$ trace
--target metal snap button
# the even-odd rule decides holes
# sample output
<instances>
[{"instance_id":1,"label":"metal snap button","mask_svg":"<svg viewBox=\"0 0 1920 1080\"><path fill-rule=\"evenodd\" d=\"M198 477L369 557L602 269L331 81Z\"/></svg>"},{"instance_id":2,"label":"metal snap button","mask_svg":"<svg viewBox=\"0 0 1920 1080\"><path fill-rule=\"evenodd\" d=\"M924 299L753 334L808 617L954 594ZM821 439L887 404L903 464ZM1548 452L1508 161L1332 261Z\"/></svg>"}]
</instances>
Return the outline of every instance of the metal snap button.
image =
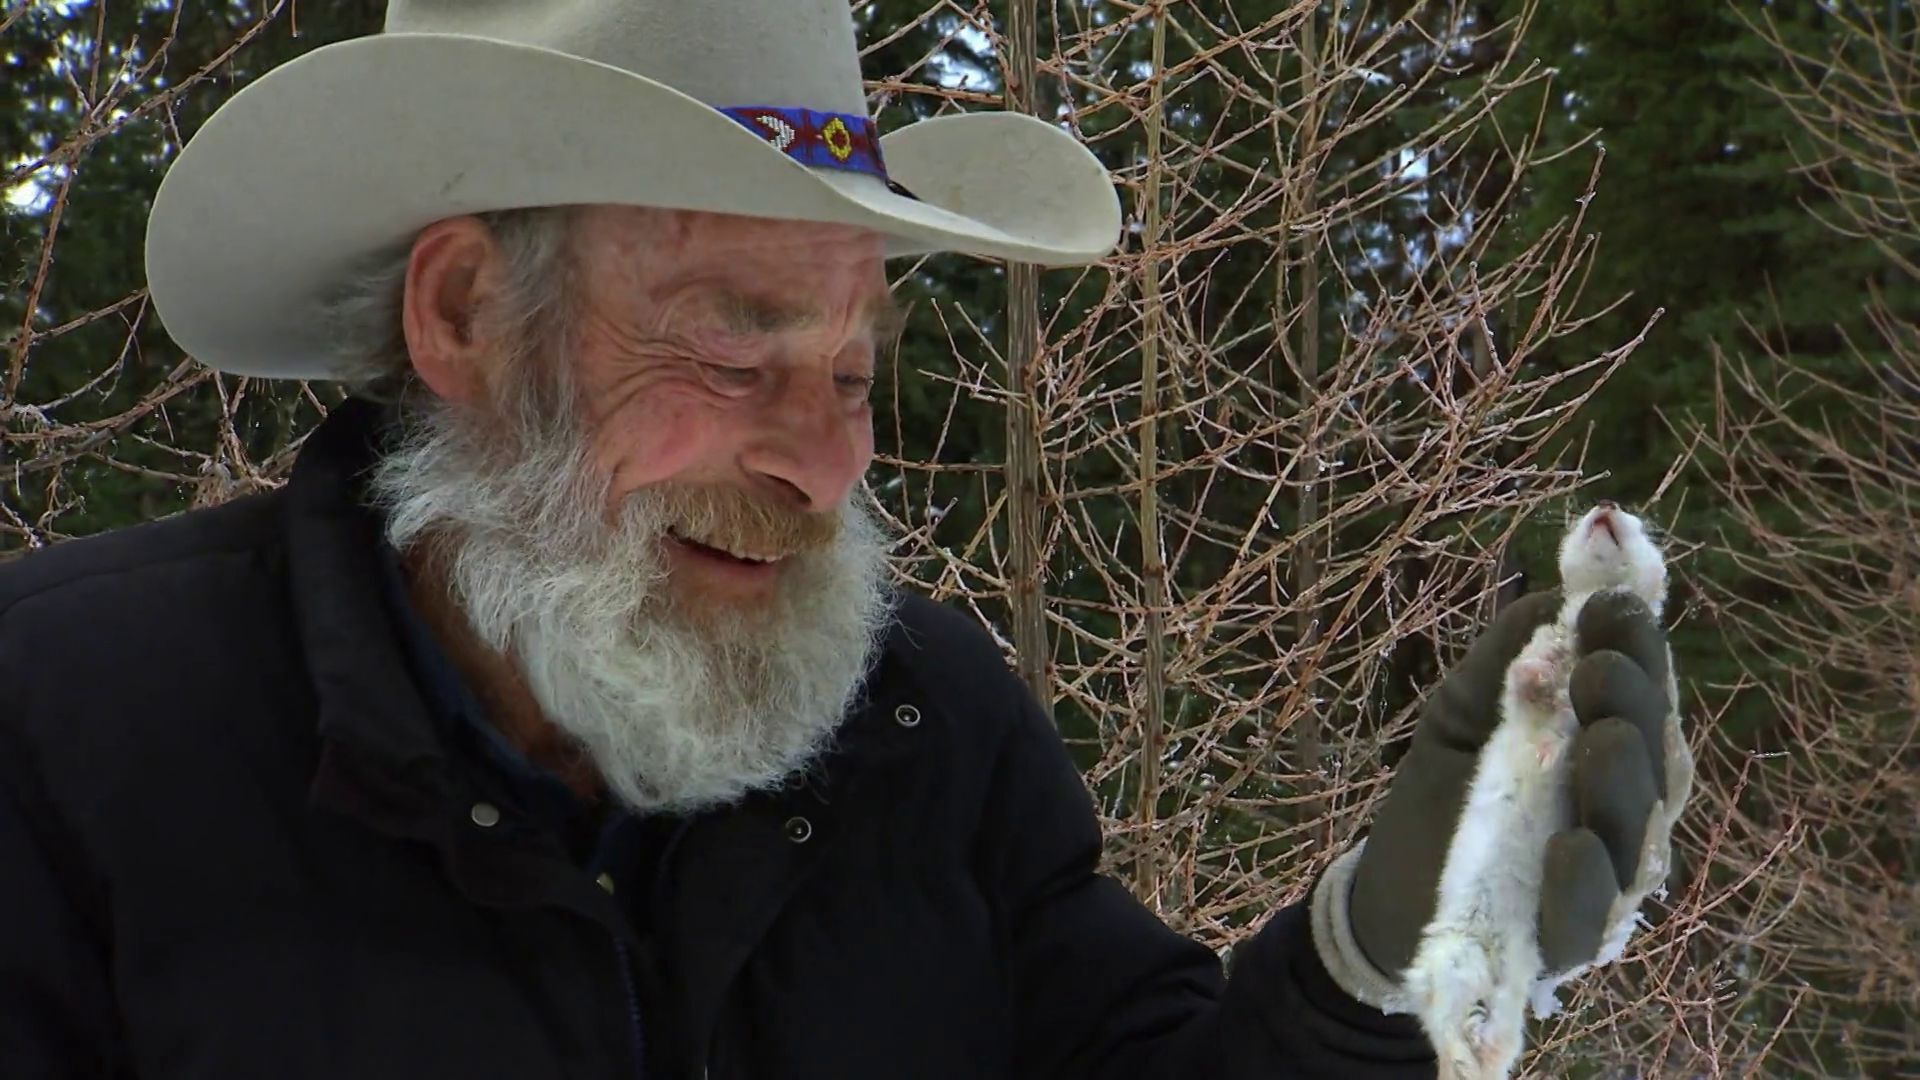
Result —
<instances>
[{"instance_id":1,"label":"metal snap button","mask_svg":"<svg viewBox=\"0 0 1920 1080\"><path fill-rule=\"evenodd\" d=\"M897 722L902 726L911 728L917 726L921 720L920 711L914 706L910 704L903 704L897 707L894 714Z\"/></svg>"},{"instance_id":2,"label":"metal snap button","mask_svg":"<svg viewBox=\"0 0 1920 1080\"><path fill-rule=\"evenodd\" d=\"M795 844L804 843L810 839L813 831L813 827L810 821L804 817L796 816L787 820L784 826L784 831L787 838Z\"/></svg>"},{"instance_id":3,"label":"metal snap button","mask_svg":"<svg viewBox=\"0 0 1920 1080\"><path fill-rule=\"evenodd\" d=\"M470 812L470 817L474 824L482 828L490 828L498 824L501 818L498 808L487 802L480 802L473 805Z\"/></svg>"}]
</instances>

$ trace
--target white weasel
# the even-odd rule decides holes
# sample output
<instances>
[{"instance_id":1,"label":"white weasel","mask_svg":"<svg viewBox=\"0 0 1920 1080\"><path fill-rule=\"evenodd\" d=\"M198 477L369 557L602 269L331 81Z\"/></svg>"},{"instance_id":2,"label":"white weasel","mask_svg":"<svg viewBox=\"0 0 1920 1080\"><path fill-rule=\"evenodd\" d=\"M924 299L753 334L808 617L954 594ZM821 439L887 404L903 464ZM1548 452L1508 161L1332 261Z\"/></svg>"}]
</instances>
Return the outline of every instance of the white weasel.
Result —
<instances>
[{"instance_id":1,"label":"white weasel","mask_svg":"<svg viewBox=\"0 0 1920 1080\"><path fill-rule=\"evenodd\" d=\"M1536 1016L1554 1011L1553 988L1577 971L1546 978L1537 940L1537 913L1547 839L1574 824L1568 746L1578 726L1568 698L1575 619L1586 599L1603 590L1626 589L1640 596L1658 618L1665 599L1667 575L1663 558L1639 519L1604 502L1583 516L1565 536L1558 555L1565 600L1556 619L1540 627L1506 672L1500 721L1481 754L1441 875L1436 909L1405 978L1422 1025L1437 1050L1440 1080L1499 1080L1509 1075L1524 1046L1525 1008L1531 998ZM1624 913L1616 906L1599 963L1611 962L1625 946L1642 893Z\"/></svg>"}]
</instances>

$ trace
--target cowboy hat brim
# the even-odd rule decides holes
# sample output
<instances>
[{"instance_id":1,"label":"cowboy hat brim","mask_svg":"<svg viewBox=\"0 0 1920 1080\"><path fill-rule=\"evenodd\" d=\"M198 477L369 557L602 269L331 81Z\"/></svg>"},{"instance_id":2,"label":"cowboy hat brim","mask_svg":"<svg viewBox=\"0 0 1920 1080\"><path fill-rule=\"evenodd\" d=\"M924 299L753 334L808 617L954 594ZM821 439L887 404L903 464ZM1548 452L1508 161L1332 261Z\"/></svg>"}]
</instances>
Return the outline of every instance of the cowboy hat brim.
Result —
<instances>
[{"instance_id":1,"label":"cowboy hat brim","mask_svg":"<svg viewBox=\"0 0 1920 1080\"><path fill-rule=\"evenodd\" d=\"M873 175L805 167L711 105L624 69L542 48L462 35L389 32L323 47L274 69L231 99L189 141L156 191L146 237L146 272L155 308L172 339L198 359L224 372L282 378L327 378L331 361L321 305L359 261L446 217L521 206L615 203L842 223L885 233L889 257L951 251L1053 266L1089 264L1112 251L1121 230L1120 203L1104 165L1067 132L1015 113L968 113L914 123L879 140L888 174L916 197L902 197Z\"/></svg>"}]
</instances>

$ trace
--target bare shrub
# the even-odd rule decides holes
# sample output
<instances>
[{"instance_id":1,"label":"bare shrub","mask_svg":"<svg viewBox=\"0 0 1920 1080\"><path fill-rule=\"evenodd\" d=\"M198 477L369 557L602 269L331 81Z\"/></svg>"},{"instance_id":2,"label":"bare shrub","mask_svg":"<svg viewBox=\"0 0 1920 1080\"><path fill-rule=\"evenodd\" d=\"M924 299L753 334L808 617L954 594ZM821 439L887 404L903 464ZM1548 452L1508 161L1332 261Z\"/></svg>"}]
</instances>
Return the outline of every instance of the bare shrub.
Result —
<instances>
[{"instance_id":1,"label":"bare shrub","mask_svg":"<svg viewBox=\"0 0 1920 1080\"><path fill-rule=\"evenodd\" d=\"M1720 872L1745 884L1711 920L1711 941L1741 958L1742 1011L1778 1037L1769 1076L1913 1076L1920 1067L1920 731L1920 340L1915 293L1920 274L1920 134L1915 127L1920 60L1911 28L1898 35L1878 20L1838 12L1828 52L1808 55L1768 20L1748 20L1781 57L1774 93L1806 138L1798 170L1824 198L1808 208L1840 235L1879 253L1882 271L1859 285L1866 335L1845 335L1844 360L1836 365L1797 356L1775 327L1755 321L1746 339L1715 357L1722 388L1715 417L1696 431L1714 487L1731 508L1732 526L1710 549L1729 569L1710 582L1709 599L1747 673L1741 693L1765 720L1742 744L1724 747L1717 766L1754 778L1730 809L1737 821L1715 853Z\"/></svg>"}]
</instances>

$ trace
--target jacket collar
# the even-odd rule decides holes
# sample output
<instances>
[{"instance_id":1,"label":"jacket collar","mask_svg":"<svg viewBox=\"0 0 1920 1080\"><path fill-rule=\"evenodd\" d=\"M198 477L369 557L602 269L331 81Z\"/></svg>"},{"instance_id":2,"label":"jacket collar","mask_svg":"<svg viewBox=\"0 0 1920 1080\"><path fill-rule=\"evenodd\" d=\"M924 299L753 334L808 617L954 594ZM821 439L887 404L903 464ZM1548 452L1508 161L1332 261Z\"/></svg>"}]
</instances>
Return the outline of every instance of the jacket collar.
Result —
<instances>
[{"instance_id":1,"label":"jacket collar","mask_svg":"<svg viewBox=\"0 0 1920 1080\"><path fill-rule=\"evenodd\" d=\"M366 473L376 461L390 412L372 403L352 398L336 407L308 437L297 458L285 492L291 602L320 709L318 728L323 741L348 747L357 755L418 779L443 778L448 762L439 734L413 680L382 586L380 562L381 524L377 513L361 501Z\"/></svg>"}]
</instances>

